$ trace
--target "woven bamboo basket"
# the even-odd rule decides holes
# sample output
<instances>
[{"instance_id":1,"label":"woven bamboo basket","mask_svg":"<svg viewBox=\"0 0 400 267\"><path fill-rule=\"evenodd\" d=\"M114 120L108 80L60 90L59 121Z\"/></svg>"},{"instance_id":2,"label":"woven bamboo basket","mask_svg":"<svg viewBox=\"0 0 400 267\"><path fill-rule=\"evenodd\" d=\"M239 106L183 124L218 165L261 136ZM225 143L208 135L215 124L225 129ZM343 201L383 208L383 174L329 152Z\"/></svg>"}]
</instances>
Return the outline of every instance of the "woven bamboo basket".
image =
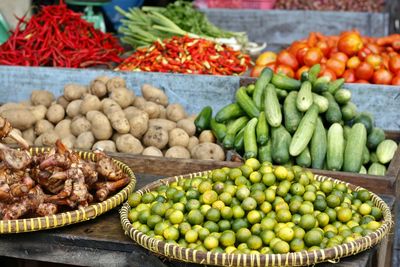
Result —
<instances>
[{"instance_id":1,"label":"woven bamboo basket","mask_svg":"<svg viewBox=\"0 0 400 267\"><path fill-rule=\"evenodd\" d=\"M377 244L388 234L393 223L390 210L386 203L378 196L371 192L372 200L375 205L382 210L383 218L383 222L380 228L368 235L351 242L336 246L331 248L312 251L292 252L285 254L234 254L207 252L186 248L177 245L164 242L148 236L134 228L128 218L130 207L128 203L124 204L120 212L120 217L122 226L126 234L138 244L159 256L180 261L200 264L222 266L249 266L253 267L264 266L298 266L311 265L325 261L337 262L340 258L357 254L370 248ZM178 181L182 179L208 175L210 171L201 172L161 179L147 185L136 192L142 194L151 191L161 185L167 185L172 182ZM345 184L354 191L362 190L363 188L338 180L326 176L314 175L318 181L330 180L337 184L341 183Z\"/></svg>"},{"instance_id":2,"label":"woven bamboo basket","mask_svg":"<svg viewBox=\"0 0 400 267\"><path fill-rule=\"evenodd\" d=\"M131 178L131 182L127 185L116 194L102 202L93 204L87 207L78 209L49 216L12 220L0 220L0 234L20 233L36 231L61 227L67 225L73 224L92 219L118 206L126 200L128 196L134 189L136 182L135 176L132 170L125 164L119 161L115 160L116 164ZM93 152L85 152L79 151L79 155L82 159L94 161L96 156ZM35 147L36 148L31 148L29 152L33 155L43 153L49 150L51 148Z\"/></svg>"}]
</instances>

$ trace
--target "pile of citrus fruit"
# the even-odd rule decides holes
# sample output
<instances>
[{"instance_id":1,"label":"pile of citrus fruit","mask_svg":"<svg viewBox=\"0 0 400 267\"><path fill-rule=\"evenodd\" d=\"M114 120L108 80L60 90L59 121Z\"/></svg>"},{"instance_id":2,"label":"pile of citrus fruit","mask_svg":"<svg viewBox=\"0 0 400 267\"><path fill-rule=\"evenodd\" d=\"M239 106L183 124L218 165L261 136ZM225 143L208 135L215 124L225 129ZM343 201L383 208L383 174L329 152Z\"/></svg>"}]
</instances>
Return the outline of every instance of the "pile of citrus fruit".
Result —
<instances>
[{"instance_id":1,"label":"pile of citrus fruit","mask_svg":"<svg viewBox=\"0 0 400 267\"><path fill-rule=\"evenodd\" d=\"M225 168L213 170L207 176L182 179L167 185L161 185L153 191L142 194L134 193L129 196L128 202L131 207L128 217L133 227L151 237L188 248L205 251L232 253L250 253L275 254L328 248L360 238L379 228L382 222L382 211L372 203L370 193L366 190L352 191L344 184L337 184L330 180L317 181L312 173L297 166L289 167L275 166L268 162L260 164L258 160L252 158L247 160L245 164L237 168Z\"/></svg>"}]
</instances>

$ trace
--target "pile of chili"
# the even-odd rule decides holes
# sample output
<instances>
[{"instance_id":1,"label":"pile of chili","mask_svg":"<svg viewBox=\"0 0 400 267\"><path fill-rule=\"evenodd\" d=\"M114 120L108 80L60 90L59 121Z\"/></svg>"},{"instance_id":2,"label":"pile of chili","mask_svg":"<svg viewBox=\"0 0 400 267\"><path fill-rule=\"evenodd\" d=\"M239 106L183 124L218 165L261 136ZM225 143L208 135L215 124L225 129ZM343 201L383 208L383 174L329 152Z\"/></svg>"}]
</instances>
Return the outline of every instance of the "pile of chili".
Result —
<instances>
[{"instance_id":1,"label":"pile of chili","mask_svg":"<svg viewBox=\"0 0 400 267\"><path fill-rule=\"evenodd\" d=\"M128 71L170 72L179 73L201 74L224 75L242 74L247 70L250 63L250 57L227 46L218 44L208 40L191 38L187 36L179 37L175 36L170 39L166 39L162 41L156 41L149 47L138 49L117 68L117 70Z\"/></svg>"},{"instance_id":2,"label":"pile of chili","mask_svg":"<svg viewBox=\"0 0 400 267\"><path fill-rule=\"evenodd\" d=\"M50 66L80 68L98 65L110 65L111 62L120 63L121 61L119 55L123 50L117 39L110 34L102 32L94 28L92 24L81 18L81 14L75 12L67 8L67 7L61 0L59 5L54 5L42 7L42 9L27 22L24 17L20 19L16 29L5 43L0 46L0 64L5 65L40 66Z\"/></svg>"}]
</instances>

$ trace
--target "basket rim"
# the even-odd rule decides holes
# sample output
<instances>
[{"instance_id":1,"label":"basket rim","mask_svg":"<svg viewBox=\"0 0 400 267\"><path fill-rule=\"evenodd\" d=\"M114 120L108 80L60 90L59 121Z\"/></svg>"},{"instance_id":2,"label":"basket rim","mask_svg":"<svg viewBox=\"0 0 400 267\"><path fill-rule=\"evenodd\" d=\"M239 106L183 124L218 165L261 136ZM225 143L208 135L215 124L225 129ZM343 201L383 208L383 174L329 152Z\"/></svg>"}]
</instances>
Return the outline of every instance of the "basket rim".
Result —
<instances>
[{"instance_id":1,"label":"basket rim","mask_svg":"<svg viewBox=\"0 0 400 267\"><path fill-rule=\"evenodd\" d=\"M85 221L96 218L98 216L118 206L126 200L131 192L134 190L136 183L136 178L132 169L127 165L119 160L113 159L113 160L130 178L130 182L115 194L101 202L94 203L86 207L64 212L53 214L55 215L28 218L11 220L0 220L0 234L12 234L29 232L52 229ZM88 151L72 150L79 153L79 157L88 160L93 161L96 156L93 152ZM49 151L51 147L30 147L29 152L33 155L43 153Z\"/></svg>"},{"instance_id":2,"label":"basket rim","mask_svg":"<svg viewBox=\"0 0 400 267\"><path fill-rule=\"evenodd\" d=\"M389 232L393 224L393 218L389 207L378 195L362 187L358 186L327 176L315 174L315 178L319 181L330 180L336 183L344 184L354 191L366 190L370 193L372 202L382 210L383 218L382 224L378 229L371 233L356 240L329 248L312 251L291 252L284 254L260 254L256 255L248 254L233 254L214 252L205 252L193 249L182 247L178 245L167 243L149 236L141 232L133 227L128 218L128 214L130 209L128 202L125 202L120 211L120 217L122 226L125 232L134 242L156 254L177 260L187 262L219 266L297 266L310 265L322 262L331 261L336 261L340 258L357 254L374 246L380 242ZM136 191L140 194L151 191L156 187L160 185L167 185L172 182L178 181L182 179L192 178L202 176L209 174L211 170L199 172L169 177L157 180L144 186Z\"/></svg>"}]
</instances>

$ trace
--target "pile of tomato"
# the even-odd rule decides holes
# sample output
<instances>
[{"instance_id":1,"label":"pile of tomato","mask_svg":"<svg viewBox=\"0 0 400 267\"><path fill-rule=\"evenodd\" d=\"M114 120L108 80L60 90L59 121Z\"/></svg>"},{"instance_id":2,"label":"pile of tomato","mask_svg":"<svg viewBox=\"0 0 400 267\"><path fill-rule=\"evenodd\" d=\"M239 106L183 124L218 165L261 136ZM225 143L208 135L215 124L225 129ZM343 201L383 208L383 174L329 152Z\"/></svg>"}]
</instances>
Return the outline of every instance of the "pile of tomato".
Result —
<instances>
[{"instance_id":1,"label":"pile of tomato","mask_svg":"<svg viewBox=\"0 0 400 267\"><path fill-rule=\"evenodd\" d=\"M288 48L276 54L270 51L265 52L258 57L256 61L256 65L251 73L251 77L258 77L260 73L265 67L269 67L275 72L281 72L291 77L299 79L302 72L306 71L312 66L318 63L323 67L319 76L328 76L333 80L340 78L344 78L347 83L367 83L393 85L400 85L400 35L398 34L378 38L361 36L359 32L355 31L342 32L339 36L325 36L317 32L310 33L307 39L293 42Z\"/></svg>"}]
</instances>

